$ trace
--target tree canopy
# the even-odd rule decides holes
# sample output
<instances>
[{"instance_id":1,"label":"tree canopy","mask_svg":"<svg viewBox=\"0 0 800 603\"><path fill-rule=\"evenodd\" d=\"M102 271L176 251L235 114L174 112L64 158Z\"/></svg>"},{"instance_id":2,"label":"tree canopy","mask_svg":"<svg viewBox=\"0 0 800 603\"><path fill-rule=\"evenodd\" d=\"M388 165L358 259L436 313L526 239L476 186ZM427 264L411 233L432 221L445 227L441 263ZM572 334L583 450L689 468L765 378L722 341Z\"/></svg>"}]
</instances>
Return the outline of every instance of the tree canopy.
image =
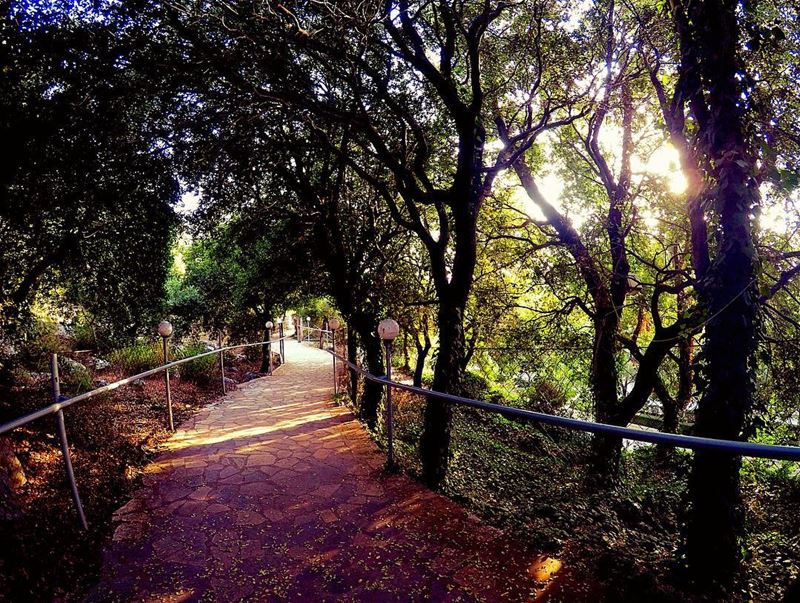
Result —
<instances>
[{"instance_id":1,"label":"tree canopy","mask_svg":"<svg viewBox=\"0 0 800 603\"><path fill-rule=\"evenodd\" d=\"M11 3L2 16L0 131L7 152L0 166L0 304L4 329L11 334L39 295L60 287L69 299L131 334L157 309L170 312L195 330L224 331L241 339L258 335L266 321L321 295L348 324L348 357L380 375L386 367L375 324L388 314L401 322L402 360L413 383L451 394L500 396L501 401L627 427L656 409L663 430L741 441L779 432L786 443L796 443L798 333L800 97L800 12L781 2L608 0L277 2L137 2ZM688 482L687 555L697 582L731 586L741 564L741 459L698 451ZM418 443L421 477L431 488L447 488L453 408L430 397ZM598 436L593 440L591 476L600 490L617 487L623 440ZM184 222L180 256L186 268L167 276L179 226L178 199L191 189L200 205ZM382 388L370 383L354 399L370 429L378 424Z\"/></svg>"}]
</instances>

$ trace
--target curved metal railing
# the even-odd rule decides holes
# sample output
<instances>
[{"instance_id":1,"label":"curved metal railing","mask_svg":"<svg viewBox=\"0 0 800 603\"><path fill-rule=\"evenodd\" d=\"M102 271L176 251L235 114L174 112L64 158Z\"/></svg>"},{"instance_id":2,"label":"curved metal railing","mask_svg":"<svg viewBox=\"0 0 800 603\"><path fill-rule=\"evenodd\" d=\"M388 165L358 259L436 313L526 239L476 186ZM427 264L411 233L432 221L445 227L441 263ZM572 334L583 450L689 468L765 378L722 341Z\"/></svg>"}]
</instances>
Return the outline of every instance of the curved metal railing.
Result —
<instances>
[{"instance_id":1,"label":"curved metal railing","mask_svg":"<svg viewBox=\"0 0 800 603\"><path fill-rule=\"evenodd\" d=\"M708 451L738 456L790 461L800 461L800 446L774 445L669 433L658 431L649 431L532 411L463 397L418 387L391 380L391 347L387 347L387 376L375 376L332 350L325 350L333 356L334 370L337 359L370 381L383 384L387 387L387 448L389 455L389 462L393 464L392 415L391 389L398 389L459 405L495 413L510 418L531 422L547 424L574 430L606 435L653 444L660 444L678 448Z\"/></svg>"},{"instance_id":2,"label":"curved metal railing","mask_svg":"<svg viewBox=\"0 0 800 603\"><path fill-rule=\"evenodd\" d=\"M218 347L207 352L169 362L155 368L136 374L67 399L62 399L60 392L60 383L58 367L58 358L56 354L51 355L51 371L53 403L35 411L0 425L0 436L46 416L55 415L58 434L65 468L72 496L81 525L85 529L89 528L78 490L70 456L63 411L70 406L98 396L138 380L163 372L165 373L165 390L170 430L174 430L169 379L169 369L212 355L219 355L222 389L226 393L224 362L224 352L231 350L259 346L269 346L270 361L268 374L272 375L271 344L279 343L280 349L281 366L285 361L284 341L291 336L281 334L277 339L268 339L260 342Z\"/></svg>"}]
</instances>

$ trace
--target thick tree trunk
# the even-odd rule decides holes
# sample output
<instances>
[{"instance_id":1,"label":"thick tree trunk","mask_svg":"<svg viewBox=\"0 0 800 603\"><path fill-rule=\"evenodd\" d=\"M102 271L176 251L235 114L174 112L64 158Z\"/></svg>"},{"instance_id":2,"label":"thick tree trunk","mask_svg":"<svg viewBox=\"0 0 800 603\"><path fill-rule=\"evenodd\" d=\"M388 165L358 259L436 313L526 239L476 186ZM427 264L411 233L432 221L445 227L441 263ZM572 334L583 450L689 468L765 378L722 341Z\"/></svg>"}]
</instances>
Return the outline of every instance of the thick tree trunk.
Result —
<instances>
[{"instance_id":1,"label":"thick tree trunk","mask_svg":"<svg viewBox=\"0 0 800 603\"><path fill-rule=\"evenodd\" d=\"M594 402L596 421L603 423L614 423L618 404L618 373L616 361L616 337L619 321L613 306L609 305L598 306L594 324L595 334L591 370L591 384ZM598 434L593 437L592 452L592 478L600 485L613 485L617 479L623 441L617 437Z\"/></svg>"},{"instance_id":2,"label":"thick tree trunk","mask_svg":"<svg viewBox=\"0 0 800 603\"><path fill-rule=\"evenodd\" d=\"M463 308L454 304L441 303L438 311L439 335L439 351L434 371L433 390L457 394L460 390L462 360L464 353ZM446 476L449 452L451 409L450 405L436 398L429 397L426 404L424 422L424 430L420 444L420 450L423 469L423 480L430 487L435 489L441 486Z\"/></svg>"},{"instance_id":3,"label":"thick tree trunk","mask_svg":"<svg viewBox=\"0 0 800 603\"><path fill-rule=\"evenodd\" d=\"M677 433L680 426L680 420L681 414L678 401L675 399L664 401L662 401L664 415L663 418L663 431L667 433ZM665 450L671 450L671 447L666 447Z\"/></svg>"},{"instance_id":4,"label":"thick tree trunk","mask_svg":"<svg viewBox=\"0 0 800 603\"><path fill-rule=\"evenodd\" d=\"M269 371L270 355L270 345L265 343L261 345L262 351L262 359L260 368L260 372L265 373ZM264 341L266 341L269 335L268 331L265 328L264 335Z\"/></svg>"},{"instance_id":5,"label":"thick tree trunk","mask_svg":"<svg viewBox=\"0 0 800 603\"><path fill-rule=\"evenodd\" d=\"M377 317L369 313L358 313L351 317L349 323L357 333L360 347L364 355L364 360L367 370L374 375L384 375L384 366L382 345L375 332L377 324ZM360 415L371 430L375 427L383 389L381 384L366 380L359 404Z\"/></svg>"},{"instance_id":6,"label":"thick tree trunk","mask_svg":"<svg viewBox=\"0 0 800 603\"><path fill-rule=\"evenodd\" d=\"M752 404L753 385L752 381L756 301L752 293L753 257L741 244L730 245L719 264L712 267L712 272L718 274L719 285L708 290L712 297L710 308L713 318L706 326L703 374L707 384L697 409L695 431L700 436L732 440L741 439ZM740 557L739 535L743 526L743 515L740 498L740 458L717 453L696 451L689 483L691 510L688 531L688 553L693 575L701 582L716 580L726 585L730 584L738 569ZM748 221L744 210L739 216L739 223Z\"/></svg>"},{"instance_id":7,"label":"thick tree trunk","mask_svg":"<svg viewBox=\"0 0 800 603\"><path fill-rule=\"evenodd\" d=\"M348 332L347 343L347 357L349 362L356 365L358 358L358 353L357 336L353 330L349 328ZM358 404L358 383L359 385L358 373L353 369L349 369L351 403L357 408Z\"/></svg>"},{"instance_id":8,"label":"thick tree trunk","mask_svg":"<svg viewBox=\"0 0 800 603\"><path fill-rule=\"evenodd\" d=\"M751 214L759 202L757 185L751 175L756 171L749 147L743 115L738 10L736 3L717 0L695 3L670 0L675 27L680 39L682 77L696 79L687 83L687 93L699 130L698 139L709 160L709 176L717 186L713 189L714 213L718 223L716 254L701 288L701 297L707 313L701 372L705 385L697 408L695 433L700 436L733 440L741 439L752 407L756 310L755 284L756 252L751 230ZM687 549L690 568L696 581L706 587L731 586L740 562L739 536L743 523L740 495L740 458L717 453L696 451L689 481L690 512L687 534Z\"/></svg>"}]
</instances>

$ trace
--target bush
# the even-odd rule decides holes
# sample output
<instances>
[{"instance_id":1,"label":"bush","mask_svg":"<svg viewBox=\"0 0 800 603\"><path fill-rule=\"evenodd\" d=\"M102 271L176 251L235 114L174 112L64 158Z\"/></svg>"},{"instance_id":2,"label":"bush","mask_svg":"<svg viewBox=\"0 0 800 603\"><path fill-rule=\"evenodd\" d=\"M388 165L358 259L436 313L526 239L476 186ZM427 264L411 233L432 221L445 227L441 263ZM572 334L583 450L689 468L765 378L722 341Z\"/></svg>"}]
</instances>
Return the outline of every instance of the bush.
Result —
<instances>
[{"instance_id":1,"label":"bush","mask_svg":"<svg viewBox=\"0 0 800 603\"><path fill-rule=\"evenodd\" d=\"M477 400L500 404L504 404L505 402L502 396L492 390L487 380L482 376L468 370L463 376L461 386L461 396Z\"/></svg>"},{"instance_id":2,"label":"bush","mask_svg":"<svg viewBox=\"0 0 800 603\"><path fill-rule=\"evenodd\" d=\"M183 364L178 367L178 371L182 379L201 385L206 385L210 383L214 377L218 363L218 355L212 354ZM198 343L194 343L181 348L175 355L179 358L186 358L200 354L206 351L205 345Z\"/></svg>"},{"instance_id":3,"label":"bush","mask_svg":"<svg viewBox=\"0 0 800 603\"><path fill-rule=\"evenodd\" d=\"M50 353L61 353L67 349L59 334L57 322L46 320L36 320L25 334L25 340L19 345L19 360L27 366L35 366L40 372L49 370Z\"/></svg>"},{"instance_id":4,"label":"bush","mask_svg":"<svg viewBox=\"0 0 800 603\"><path fill-rule=\"evenodd\" d=\"M131 345L112 351L109 356L109 361L115 366L121 369L128 374L137 374L156 367L163 363L163 359L162 350L160 342L139 341Z\"/></svg>"},{"instance_id":5,"label":"bush","mask_svg":"<svg viewBox=\"0 0 800 603\"><path fill-rule=\"evenodd\" d=\"M92 376L89 370L81 363L66 357L62 356L59 359L60 377L65 389L69 390L73 394L78 394L93 389L94 383Z\"/></svg>"},{"instance_id":6,"label":"bush","mask_svg":"<svg viewBox=\"0 0 800 603\"><path fill-rule=\"evenodd\" d=\"M95 349L99 346L97 330L94 319L86 313L79 313L74 320L71 329L71 335L74 341L75 348L79 350Z\"/></svg>"}]
</instances>

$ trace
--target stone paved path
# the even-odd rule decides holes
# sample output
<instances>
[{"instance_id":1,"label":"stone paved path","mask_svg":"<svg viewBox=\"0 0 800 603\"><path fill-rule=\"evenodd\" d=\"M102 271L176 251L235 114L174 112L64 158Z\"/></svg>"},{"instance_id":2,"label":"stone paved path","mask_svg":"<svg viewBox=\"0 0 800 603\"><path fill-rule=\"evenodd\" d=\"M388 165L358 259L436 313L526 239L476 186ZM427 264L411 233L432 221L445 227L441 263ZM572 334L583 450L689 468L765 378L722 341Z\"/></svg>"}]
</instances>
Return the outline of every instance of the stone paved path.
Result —
<instances>
[{"instance_id":1,"label":"stone paved path","mask_svg":"<svg viewBox=\"0 0 800 603\"><path fill-rule=\"evenodd\" d=\"M118 525L105 556L101 581L87 601L488 601L533 600L544 594L545 586L534 580L543 558L471 516L450 500L431 492L406 477L383 473L384 458L352 414L330 402L332 381L330 357L321 351L291 343L287 344L287 363L270 377L247 383L179 428L166 450L148 469L142 489L114 515Z\"/></svg>"}]
</instances>

